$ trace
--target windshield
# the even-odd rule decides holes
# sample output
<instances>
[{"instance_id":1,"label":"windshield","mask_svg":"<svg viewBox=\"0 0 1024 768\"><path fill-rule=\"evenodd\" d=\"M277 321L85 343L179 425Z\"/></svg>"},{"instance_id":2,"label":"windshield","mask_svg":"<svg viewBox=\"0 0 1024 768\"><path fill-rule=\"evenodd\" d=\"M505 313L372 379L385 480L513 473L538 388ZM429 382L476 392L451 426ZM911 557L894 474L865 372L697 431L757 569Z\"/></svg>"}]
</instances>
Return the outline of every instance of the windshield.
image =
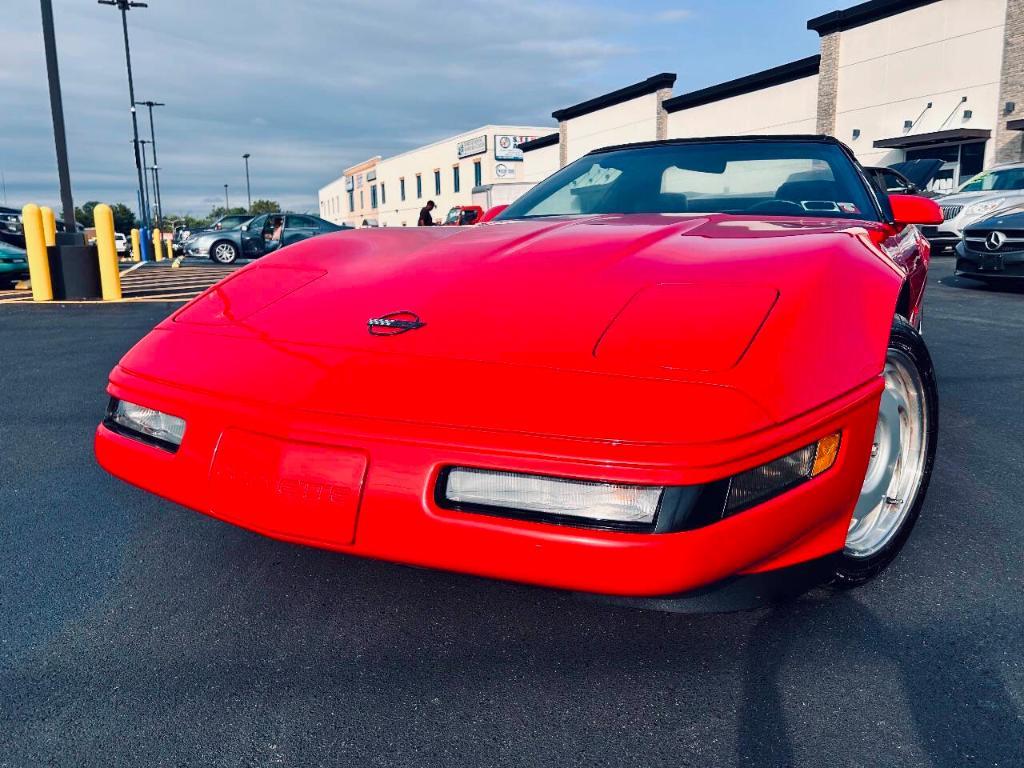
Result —
<instances>
[{"instance_id":1,"label":"windshield","mask_svg":"<svg viewBox=\"0 0 1024 768\"><path fill-rule=\"evenodd\" d=\"M444 221L444 224L454 224L459 222L459 216L461 212L461 208L457 207L453 207L448 213Z\"/></svg>"},{"instance_id":2,"label":"windshield","mask_svg":"<svg viewBox=\"0 0 1024 768\"><path fill-rule=\"evenodd\" d=\"M975 176L960 187L959 192L1000 191L1010 191L1015 190L1024 191L1024 167L1018 167L984 172Z\"/></svg>"},{"instance_id":3,"label":"windshield","mask_svg":"<svg viewBox=\"0 0 1024 768\"><path fill-rule=\"evenodd\" d=\"M656 214L717 213L748 215L814 216L877 220L879 215L855 166L838 145L819 142L779 142L759 140L667 144L620 149L590 154L567 166L533 188L497 217L502 220L551 216L603 214Z\"/></svg>"}]
</instances>

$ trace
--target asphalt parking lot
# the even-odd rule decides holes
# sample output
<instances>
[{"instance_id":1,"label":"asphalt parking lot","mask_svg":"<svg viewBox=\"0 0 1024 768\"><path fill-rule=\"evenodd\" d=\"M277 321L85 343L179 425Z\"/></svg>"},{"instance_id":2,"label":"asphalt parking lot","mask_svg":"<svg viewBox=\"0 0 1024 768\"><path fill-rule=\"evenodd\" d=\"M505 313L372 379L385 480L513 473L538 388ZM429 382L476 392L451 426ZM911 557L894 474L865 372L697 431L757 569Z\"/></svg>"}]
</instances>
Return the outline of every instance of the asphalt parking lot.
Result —
<instances>
[{"instance_id":1,"label":"asphalt parking lot","mask_svg":"<svg viewBox=\"0 0 1024 768\"><path fill-rule=\"evenodd\" d=\"M0 307L0 648L0 766L319 765L400 766L1024 766L1024 339L1024 292L990 290L951 278L952 259L934 263L924 326L939 375L942 423L938 459L925 511L905 552L881 579L844 595L819 590L791 604L741 614L692 616L659 614L584 602L566 594L367 561L271 541L166 503L106 476L93 462L90 435L105 405L105 375L125 350L177 304L142 303L94 307Z\"/></svg>"}]
</instances>

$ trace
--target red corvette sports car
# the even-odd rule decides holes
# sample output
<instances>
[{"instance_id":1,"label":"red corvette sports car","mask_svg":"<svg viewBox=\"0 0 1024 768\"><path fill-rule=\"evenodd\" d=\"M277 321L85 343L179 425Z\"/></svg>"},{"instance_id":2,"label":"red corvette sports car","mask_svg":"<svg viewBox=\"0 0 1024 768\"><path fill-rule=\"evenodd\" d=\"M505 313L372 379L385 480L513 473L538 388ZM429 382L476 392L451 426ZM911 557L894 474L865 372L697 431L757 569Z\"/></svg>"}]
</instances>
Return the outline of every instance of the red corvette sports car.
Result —
<instances>
[{"instance_id":1,"label":"red corvette sports car","mask_svg":"<svg viewBox=\"0 0 1024 768\"><path fill-rule=\"evenodd\" d=\"M913 224L934 224L942 215L930 199L884 195L841 142L823 136L776 136L667 141L607 148L590 153L538 184L493 220L477 227L358 230L299 243L238 271L165 320L124 356L109 378L110 405L94 441L98 461L111 473L174 502L275 538L364 556L609 596L626 602L672 608L740 606L819 583L858 584L882 570L904 544L922 506L937 442L937 394L930 358L918 329L930 248Z\"/></svg>"}]
</instances>

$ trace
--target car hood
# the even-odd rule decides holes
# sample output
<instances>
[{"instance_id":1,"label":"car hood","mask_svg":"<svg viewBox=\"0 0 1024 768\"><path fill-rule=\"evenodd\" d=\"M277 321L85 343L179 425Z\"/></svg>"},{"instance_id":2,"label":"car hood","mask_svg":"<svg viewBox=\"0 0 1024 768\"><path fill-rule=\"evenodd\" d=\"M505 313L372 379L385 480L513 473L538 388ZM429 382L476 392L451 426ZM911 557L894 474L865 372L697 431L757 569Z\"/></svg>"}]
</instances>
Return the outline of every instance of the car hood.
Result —
<instances>
[{"instance_id":1,"label":"car hood","mask_svg":"<svg viewBox=\"0 0 1024 768\"><path fill-rule=\"evenodd\" d=\"M963 205L967 205L992 199L1009 198L1014 198L1024 200L1024 191L1018 190L992 190L986 191L960 193L953 193L937 198L936 202L942 206Z\"/></svg>"},{"instance_id":2,"label":"car hood","mask_svg":"<svg viewBox=\"0 0 1024 768\"><path fill-rule=\"evenodd\" d=\"M685 418L691 407L718 414L716 439L793 415L863 383L880 370L885 346L852 356L835 344L832 317L864 334L886 337L891 313L873 313L859 285L843 279L852 259L881 260L868 246L865 225L840 220L752 219L723 216L605 216L500 222L471 228L378 229L323 236L285 249L236 273L162 324L121 362L125 370L170 382L217 391L244 391L259 398L317 410L337 402L340 391L365 414L413 419L448 418L530 430L552 429L552 421L566 421L559 433L580 435L588 421L579 413L581 392L607 414L621 408L613 434L629 436L643 424L649 439L655 410L664 411L666 402L689 403L688 408L662 417L654 431L661 438L686 435ZM393 335L372 335L367 321L402 312L414 313L423 326ZM541 397L563 405L541 423L508 400ZM814 349L813 377L800 374L801 386L783 387L795 370L807 371L806 348ZM774 371L779 377L767 387L777 396L761 397ZM900 277L889 267L894 296Z\"/></svg>"}]
</instances>

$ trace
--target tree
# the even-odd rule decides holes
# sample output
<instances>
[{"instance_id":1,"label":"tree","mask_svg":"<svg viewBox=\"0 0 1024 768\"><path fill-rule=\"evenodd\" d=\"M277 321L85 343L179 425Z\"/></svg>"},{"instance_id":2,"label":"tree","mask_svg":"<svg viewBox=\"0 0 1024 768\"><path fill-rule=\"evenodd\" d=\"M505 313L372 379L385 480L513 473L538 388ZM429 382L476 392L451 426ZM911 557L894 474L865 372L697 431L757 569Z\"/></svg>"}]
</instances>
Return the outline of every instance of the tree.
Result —
<instances>
[{"instance_id":1,"label":"tree","mask_svg":"<svg viewBox=\"0 0 1024 768\"><path fill-rule=\"evenodd\" d=\"M130 234L131 229L136 228L138 224L135 214L129 207L122 203L118 203L111 206L114 220L114 227L116 231L126 235Z\"/></svg>"},{"instance_id":2,"label":"tree","mask_svg":"<svg viewBox=\"0 0 1024 768\"><path fill-rule=\"evenodd\" d=\"M281 211L281 207L277 201L266 199L258 199L252 202L251 212L253 216L269 213L276 213Z\"/></svg>"},{"instance_id":3,"label":"tree","mask_svg":"<svg viewBox=\"0 0 1024 768\"><path fill-rule=\"evenodd\" d=\"M137 220L133 211L121 202L111 206L114 220L115 231L128 235L131 229L137 227ZM88 201L80 207L76 207L75 212L76 221L84 227L91 227L95 226L94 215L94 210L100 201Z\"/></svg>"},{"instance_id":4,"label":"tree","mask_svg":"<svg viewBox=\"0 0 1024 768\"><path fill-rule=\"evenodd\" d=\"M247 214L246 208L242 207L236 207L226 208L222 206L217 206L211 210L208 219L211 221L226 215L239 214Z\"/></svg>"}]
</instances>

